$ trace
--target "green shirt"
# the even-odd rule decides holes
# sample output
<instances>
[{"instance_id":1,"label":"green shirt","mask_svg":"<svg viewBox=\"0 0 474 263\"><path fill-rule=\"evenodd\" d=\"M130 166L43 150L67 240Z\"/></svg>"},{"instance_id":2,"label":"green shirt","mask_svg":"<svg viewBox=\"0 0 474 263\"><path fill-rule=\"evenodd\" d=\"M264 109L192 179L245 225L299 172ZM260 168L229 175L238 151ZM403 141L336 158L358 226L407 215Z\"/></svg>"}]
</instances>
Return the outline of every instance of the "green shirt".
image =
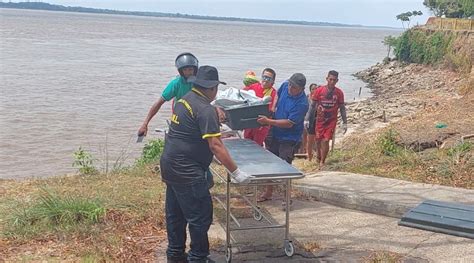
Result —
<instances>
[{"instance_id":1,"label":"green shirt","mask_svg":"<svg viewBox=\"0 0 474 263\"><path fill-rule=\"evenodd\" d=\"M174 104L192 89L192 84L187 82L182 76L177 76L177 77L170 81L164 90L161 96L165 101L169 101L176 97Z\"/></svg>"}]
</instances>

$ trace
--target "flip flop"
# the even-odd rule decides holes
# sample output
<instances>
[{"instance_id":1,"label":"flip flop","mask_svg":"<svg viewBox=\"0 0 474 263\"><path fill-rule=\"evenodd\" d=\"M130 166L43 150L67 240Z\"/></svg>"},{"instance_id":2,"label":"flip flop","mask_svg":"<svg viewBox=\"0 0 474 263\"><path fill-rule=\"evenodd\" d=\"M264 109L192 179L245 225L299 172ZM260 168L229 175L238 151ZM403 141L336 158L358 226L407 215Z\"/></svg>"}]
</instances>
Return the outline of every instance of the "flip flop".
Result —
<instances>
[{"instance_id":1,"label":"flip flop","mask_svg":"<svg viewBox=\"0 0 474 263\"><path fill-rule=\"evenodd\" d=\"M263 196L260 196L257 200L257 202L263 202L267 201L272 200L272 197L268 197L261 195Z\"/></svg>"}]
</instances>

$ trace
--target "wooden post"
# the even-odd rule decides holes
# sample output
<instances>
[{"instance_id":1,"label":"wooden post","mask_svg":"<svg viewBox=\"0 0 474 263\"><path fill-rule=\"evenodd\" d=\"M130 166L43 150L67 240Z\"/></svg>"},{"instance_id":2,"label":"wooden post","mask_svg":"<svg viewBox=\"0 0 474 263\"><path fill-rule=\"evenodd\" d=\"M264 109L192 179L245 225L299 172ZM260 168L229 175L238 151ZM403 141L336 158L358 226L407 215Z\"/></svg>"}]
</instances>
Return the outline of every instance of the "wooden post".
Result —
<instances>
[{"instance_id":1,"label":"wooden post","mask_svg":"<svg viewBox=\"0 0 474 263\"><path fill-rule=\"evenodd\" d=\"M385 124L387 120L386 119L386 113L384 109L383 114L383 121Z\"/></svg>"}]
</instances>

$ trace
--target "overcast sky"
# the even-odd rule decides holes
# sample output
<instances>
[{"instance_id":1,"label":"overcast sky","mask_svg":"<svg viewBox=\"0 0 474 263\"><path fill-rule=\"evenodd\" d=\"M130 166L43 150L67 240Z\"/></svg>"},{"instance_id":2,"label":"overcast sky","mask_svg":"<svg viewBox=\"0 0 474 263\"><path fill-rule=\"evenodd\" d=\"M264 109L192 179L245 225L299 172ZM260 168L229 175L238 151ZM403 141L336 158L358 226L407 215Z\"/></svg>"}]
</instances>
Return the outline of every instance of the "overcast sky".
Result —
<instances>
[{"instance_id":1,"label":"overcast sky","mask_svg":"<svg viewBox=\"0 0 474 263\"><path fill-rule=\"evenodd\" d=\"M270 19L297 20L351 24L358 24L370 26L382 26L401 27L401 23L394 18L399 13L416 10L420 10L425 14L413 20L412 24L424 24L431 13L422 4L423 0L292 0L261 0L257 1L241 0L125 0L42 0L46 2L70 6L78 6L133 11L149 11L203 15Z\"/></svg>"}]
</instances>

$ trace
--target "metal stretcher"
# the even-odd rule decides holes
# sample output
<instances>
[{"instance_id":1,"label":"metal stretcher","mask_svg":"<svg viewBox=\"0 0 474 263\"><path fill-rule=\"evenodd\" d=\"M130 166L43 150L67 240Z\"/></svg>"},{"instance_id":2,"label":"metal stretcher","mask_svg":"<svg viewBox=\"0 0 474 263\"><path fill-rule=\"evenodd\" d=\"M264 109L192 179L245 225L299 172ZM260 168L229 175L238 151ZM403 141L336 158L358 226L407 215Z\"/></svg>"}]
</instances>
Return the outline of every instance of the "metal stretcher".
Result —
<instances>
[{"instance_id":1,"label":"metal stretcher","mask_svg":"<svg viewBox=\"0 0 474 263\"><path fill-rule=\"evenodd\" d=\"M232 248L230 236L230 231L278 228L285 228L284 243L284 251L287 256L291 257L294 253L294 247L292 242L289 238L289 218L291 187L291 180L304 177L303 173L298 170L286 162L252 141L247 139L225 139L223 141L231 156L234 160L239 168L255 178L248 184L240 184L232 183L229 172L220 173L213 168L213 174L226 184L226 189L225 200L221 200L218 195L213 198L224 207L226 214L225 230L226 232L226 262L231 262L232 258ZM257 204L257 186L260 185L283 185L285 189L284 208L286 215L285 224L273 224L269 217L260 208ZM254 219L258 221L265 219L267 224L260 226L243 226L231 212L230 202L231 196L231 187L250 187L254 190L252 201L247 195L239 195L249 206L252 210ZM231 218L234 222L236 226L231 226Z\"/></svg>"}]
</instances>

